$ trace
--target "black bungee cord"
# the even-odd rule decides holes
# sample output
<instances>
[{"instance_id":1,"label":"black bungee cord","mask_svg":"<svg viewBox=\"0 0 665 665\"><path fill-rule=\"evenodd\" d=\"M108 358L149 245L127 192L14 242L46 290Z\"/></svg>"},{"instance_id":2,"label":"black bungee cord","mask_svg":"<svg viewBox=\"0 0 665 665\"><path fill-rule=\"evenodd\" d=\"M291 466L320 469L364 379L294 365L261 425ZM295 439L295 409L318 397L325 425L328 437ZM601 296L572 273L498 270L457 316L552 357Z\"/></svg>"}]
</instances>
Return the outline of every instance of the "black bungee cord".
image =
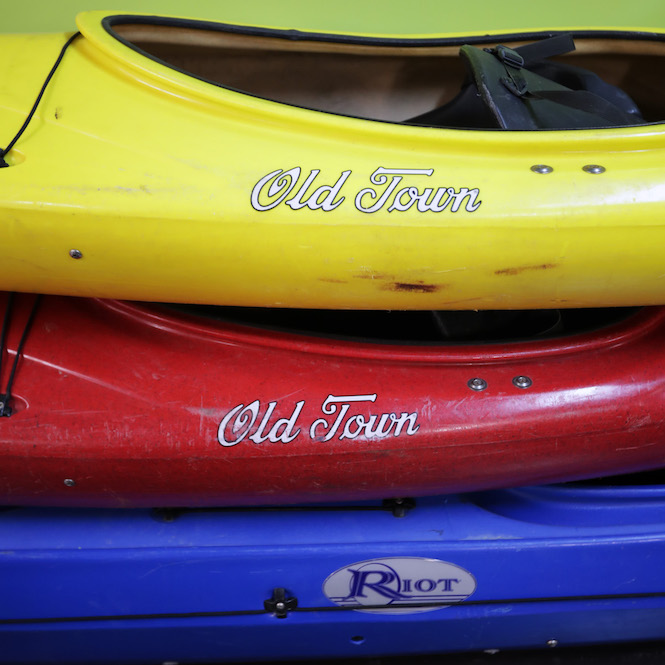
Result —
<instances>
[{"instance_id":1,"label":"black bungee cord","mask_svg":"<svg viewBox=\"0 0 665 665\"><path fill-rule=\"evenodd\" d=\"M10 403L12 396L12 389L19 361L23 353L23 350L40 304L42 296L37 294L34 301L18 345L10 372L5 391L0 394L0 417L10 417L13 412ZM15 294L10 292L8 296L7 306L0 335L0 375L1 377L2 361L6 347L6 340L11 319L11 315Z\"/></svg>"},{"instance_id":2,"label":"black bungee cord","mask_svg":"<svg viewBox=\"0 0 665 665\"><path fill-rule=\"evenodd\" d=\"M77 31L69 38L62 48L57 59L44 82L34 103L25 121L17 133L5 149L0 150L0 168L8 167L10 165L6 162L5 158L22 135L27 128L32 119L51 80L62 60L67 49L70 45L81 33Z\"/></svg>"},{"instance_id":3,"label":"black bungee cord","mask_svg":"<svg viewBox=\"0 0 665 665\"><path fill-rule=\"evenodd\" d=\"M41 295L37 295L34 301L18 345L5 390L0 393L0 417L11 417L13 410L10 405L13 385L19 361L23 353L23 349L37 312L41 299ZM54 74L61 62L67 49L71 44L81 33L76 31L63 46L55 62L45 80L32 107L18 132L6 147L0 150L0 169L9 166L5 158L28 127ZM3 357L5 353L7 337L13 308L15 293L9 293L0 336L0 377L2 368Z\"/></svg>"}]
</instances>

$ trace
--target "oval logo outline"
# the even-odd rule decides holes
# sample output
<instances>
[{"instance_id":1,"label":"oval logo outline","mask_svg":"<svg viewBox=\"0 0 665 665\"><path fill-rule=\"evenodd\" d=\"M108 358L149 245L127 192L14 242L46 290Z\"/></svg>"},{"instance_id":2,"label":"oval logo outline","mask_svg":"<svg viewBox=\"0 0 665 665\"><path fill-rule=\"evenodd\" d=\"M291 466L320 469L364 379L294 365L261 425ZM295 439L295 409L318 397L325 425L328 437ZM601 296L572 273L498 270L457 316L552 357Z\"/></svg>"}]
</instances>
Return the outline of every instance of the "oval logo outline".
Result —
<instances>
[{"instance_id":1,"label":"oval logo outline","mask_svg":"<svg viewBox=\"0 0 665 665\"><path fill-rule=\"evenodd\" d=\"M395 556L370 559L349 564L338 569L328 576L322 586L323 593L331 602L339 606L354 606L354 611L371 613L411 614L438 610L463 601L473 594L478 586L474 575L459 565L437 559L421 557ZM384 605L379 608L361 609L363 605L369 606ZM418 606L419 603L437 603L433 606Z\"/></svg>"}]
</instances>

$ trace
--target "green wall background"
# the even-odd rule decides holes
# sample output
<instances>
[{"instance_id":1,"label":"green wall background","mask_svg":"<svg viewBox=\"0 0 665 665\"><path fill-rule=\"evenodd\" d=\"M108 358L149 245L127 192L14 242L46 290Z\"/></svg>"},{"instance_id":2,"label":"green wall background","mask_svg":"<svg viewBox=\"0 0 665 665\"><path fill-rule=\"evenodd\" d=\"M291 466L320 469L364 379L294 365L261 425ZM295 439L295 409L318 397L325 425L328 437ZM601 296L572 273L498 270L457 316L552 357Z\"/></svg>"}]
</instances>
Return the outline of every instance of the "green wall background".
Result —
<instances>
[{"instance_id":1,"label":"green wall background","mask_svg":"<svg viewBox=\"0 0 665 665\"><path fill-rule=\"evenodd\" d=\"M0 0L0 32L42 32L75 30L75 14L86 9L110 9L119 13L133 11L147 13L178 15L227 22L321 31L372 34L433 34L447 32L481 32L485 30L505 30L587 26L665 28L665 0L638 0L634 3L623 0L557 0L553 2L540 0L464 0L457 2L445 0L189 0Z\"/></svg>"}]
</instances>

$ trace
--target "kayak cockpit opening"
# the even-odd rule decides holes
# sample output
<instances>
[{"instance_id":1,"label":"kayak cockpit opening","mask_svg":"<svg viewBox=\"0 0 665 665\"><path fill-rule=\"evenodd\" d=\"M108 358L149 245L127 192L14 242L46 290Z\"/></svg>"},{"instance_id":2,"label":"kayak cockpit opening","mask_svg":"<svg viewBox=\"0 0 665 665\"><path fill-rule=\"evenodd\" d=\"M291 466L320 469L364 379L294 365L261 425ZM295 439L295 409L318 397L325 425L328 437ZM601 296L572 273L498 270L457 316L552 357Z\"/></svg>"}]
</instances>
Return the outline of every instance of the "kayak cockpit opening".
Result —
<instances>
[{"instance_id":1,"label":"kayak cockpit opening","mask_svg":"<svg viewBox=\"0 0 665 665\"><path fill-rule=\"evenodd\" d=\"M266 330L340 340L357 341L365 343L410 345L487 344L561 338L603 329L625 320L637 312L639 308L544 309L539 310L435 311L326 310L246 307L229 307L173 304L168 309L206 320L243 325Z\"/></svg>"},{"instance_id":2,"label":"kayak cockpit opening","mask_svg":"<svg viewBox=\"0 0 665 665\"><path fill-rule=\"evenodd\" d=\"M659 75L665 61L665 38L656 34L582 31L571 34L534 33L489 37L441 39L385 39L326 35L242 27L196 21L150 17L118 16L105 18L104 27L124 44L155 60L188 75L242 93L298 107L373 120L440 127L475 129L565 129L635 125L665 121L665 97Z\"/></svg>"}]
</instances>

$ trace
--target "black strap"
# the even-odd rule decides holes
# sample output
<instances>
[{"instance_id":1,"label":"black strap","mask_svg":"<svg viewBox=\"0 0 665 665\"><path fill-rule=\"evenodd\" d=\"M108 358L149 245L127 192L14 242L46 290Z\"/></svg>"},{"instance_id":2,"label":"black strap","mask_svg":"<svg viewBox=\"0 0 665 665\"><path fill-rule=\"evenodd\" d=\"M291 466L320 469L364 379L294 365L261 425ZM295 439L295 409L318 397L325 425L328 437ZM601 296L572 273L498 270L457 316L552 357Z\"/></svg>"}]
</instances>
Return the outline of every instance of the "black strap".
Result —
<instances>
[{"instance_id":1,"label":"black strap","mask_svg":"<svg viewBox=\"0 0 665 665\"><path fill-rule=\"evenodd\" d=\"M482 49L466 45L459 50L467 70L467 76L457 97L444 105L408 120L409 124L477 129L537 130L542 129L568 129L634 125L645 122L637 105L625 92L601 79L591 71L548 58L576 50L571 34L564 33L529 44L513 48L505 45Z\"/></svg>"},{"instance_id":2,"label":"black strap","mask_svg":"<svg viewBox=\"0 0 665 665\"><path fill-rule=\"evenodd\" d=\"M514 49L522 58L526 65L542 60L574 51L576 49L572 35L565 33L518 47Z\"/></svg>"},{"instance_id":3,"label":"black strap","mask_svg":"<svg viewBox=\"0 0 665 665\"><path fill-rule=\"evenodd\" d=\"M543 57L571 50L571 40L569 34L556 37L515 49L502 45L489 49L481 49L466 45L460 49L479 99L489 111L498 127L511 130L568 129L634 125L643 120L634 103L624 93L601 81L593 73L578 69L556 63L544 64ZM558 70L574 87L558 81ZM593 92L585 88L591 83L594 88Z\"/></svg>"},{"instance_id":4,"label":"black strap","mask_svg":"<svg viewBox=\"0 0 665 665\"><path fill-rule=\"evenodd\" d=\"M620 125L625 124L626 114L614 104L591 92L587 91L575 91L571 90L557 91L549 91L543 90L534 94L534 98L548 100L572 109L599 116L606 120L611 125Z\"/></svg>"}]
</instances>

